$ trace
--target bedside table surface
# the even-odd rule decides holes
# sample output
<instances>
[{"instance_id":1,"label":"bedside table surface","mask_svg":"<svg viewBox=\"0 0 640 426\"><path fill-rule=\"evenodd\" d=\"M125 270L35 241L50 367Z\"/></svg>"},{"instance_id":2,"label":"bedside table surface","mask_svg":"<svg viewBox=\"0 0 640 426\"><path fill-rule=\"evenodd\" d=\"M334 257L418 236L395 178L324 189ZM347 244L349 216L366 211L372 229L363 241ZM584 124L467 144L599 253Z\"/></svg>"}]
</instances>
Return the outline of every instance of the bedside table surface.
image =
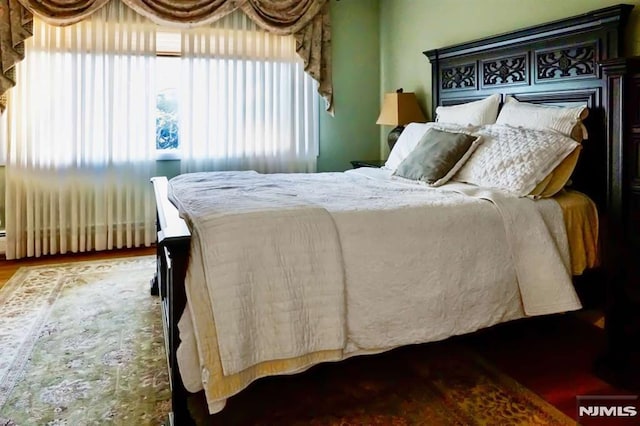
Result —
<instances>
[{"instance_id":1,"label":"bedside table surface","mask_svg":"<svg viewBox=\"0 0 640 426\"><path fill-rule=\"evenodd\" d=\"M380 168L381 167L386 163L386 160L356 160L349 162L352 164L353 168L366 167Z\"/></svg>"}]
</instances>

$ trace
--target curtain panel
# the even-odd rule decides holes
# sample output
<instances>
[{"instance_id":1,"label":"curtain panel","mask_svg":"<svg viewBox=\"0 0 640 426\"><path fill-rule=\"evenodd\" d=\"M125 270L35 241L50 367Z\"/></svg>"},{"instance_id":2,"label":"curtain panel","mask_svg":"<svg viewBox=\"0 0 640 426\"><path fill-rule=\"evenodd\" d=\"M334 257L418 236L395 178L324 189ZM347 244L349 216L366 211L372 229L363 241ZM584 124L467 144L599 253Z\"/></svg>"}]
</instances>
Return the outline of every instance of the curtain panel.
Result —
<instances>
[{"instance_id":1,"label":"curtain panel","mask_svg":"<svg viewBox=\"0 0 640 426\"><path fill-rule=\"evenodd\" d=\"M144 141L154 141L156 34L156 26L118 1L111 1L105 8L75 26L52 27L37 19L34 25L35 37L27 40L26 60L16 65L16 73L19 79L30 84L20 84L9 93L9 106L5 114L9 127L6 166L6 255L8 259L129 247L150 246L156 239L154 198L148 181L155 171L155 150L153 145Z\"/></svg>"},{"instance_id":2,"label":"curtain panel","mask_svg":"<svg viewBox=\"0 0 640 426\"><path fill-rule=\"evenodd\" d=\"M318 134L318 103L314 91L317 83L303 71L303 65L295 50L295 37L277 35L263 30L244 13L238 11L205 27L192 28L181 32L181 57L173 59L179 61L179 107L180 161L182 173L212 170L254 170L265 173L315 172L319 149Z\"/></svg>"},{"instance_id":3,"label":"curtain panel","mask_svg":"<svg viewBox=\"0 0 640 426\"><path fill-rule=\"evenodd\" d=\"M303 59L305 71L319 83L318 91L325 100L327 112L333 113L333 93L331 69L331 30L328 0L122 0L124 4L157 24L187 27L207 25L239 9L243 11L254 22L265 30L281 35L293 35L296 40L296 52ZM14 66L24 58L24 40L32 36L32 14L36 14L49 24L63 26L79 22L87 18L105 6L111 0L0 0L0 54L2 70L0 77L0 95L4 95L8 89L16 85ZM4 111L7 99L1 98L0 103L0 110Z\"/></svg>"}]
</instances>

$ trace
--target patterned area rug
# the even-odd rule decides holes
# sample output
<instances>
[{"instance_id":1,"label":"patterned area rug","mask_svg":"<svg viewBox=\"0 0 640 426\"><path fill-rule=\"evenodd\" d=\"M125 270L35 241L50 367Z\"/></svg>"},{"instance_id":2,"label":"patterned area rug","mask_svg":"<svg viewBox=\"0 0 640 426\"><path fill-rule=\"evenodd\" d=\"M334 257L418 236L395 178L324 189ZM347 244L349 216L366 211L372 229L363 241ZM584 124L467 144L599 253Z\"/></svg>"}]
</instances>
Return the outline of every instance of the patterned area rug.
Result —
<instances>
[{"instance_id":1,"label":"patterned area rug","mask_svg":"<svg viewBox=\"0 0 640 426\"><path fill-rule=\"evenodd\" d=\"M330 363L319 365L304 373L293 376L272 377L257 382L230 400L222 413L204 418L200 412L197 423L209 425L308 425L312 426L389 425L459 426L478 425L512 426L575 425L575 421L561 412L534 393L500 372L468 347L463 338L450 341L404 347L381 355L356 357L339 363Z\"/></svg>"},{"instance_id":2,"label":"patterned area rug","mask_svg":"<svg viewBox=\"0 0 640 426\"><path fill-rule=\"evenodd\" d=\"M150 296L148 286L155 269L155 257L144 257L21 268L0 291L0 425L80 425L97 424L156 425L162 423L170 407L170 396L158 299Z\"/></svg>"},{"instance_id":3,"label":"patterned area rug","mask_svg":"<svg viewBox=\"0 0 640 426\"><path fill-rule=\"evenodd\" d=\"M91 424L162 425L170 404L158 298L149 296L148 283L155 269L153 256L108 261L21 268L0 291L0 425L86 425ZM302 374L262 379L231 399L221 414L207 417L197 405L191 408L201 424L218 425L574 425L574 421L536 395L490 365L467 345L463 337L444 342L411 346L374 356L356 357L342 362L319 365Z\"/></svg>"}]
</instances>

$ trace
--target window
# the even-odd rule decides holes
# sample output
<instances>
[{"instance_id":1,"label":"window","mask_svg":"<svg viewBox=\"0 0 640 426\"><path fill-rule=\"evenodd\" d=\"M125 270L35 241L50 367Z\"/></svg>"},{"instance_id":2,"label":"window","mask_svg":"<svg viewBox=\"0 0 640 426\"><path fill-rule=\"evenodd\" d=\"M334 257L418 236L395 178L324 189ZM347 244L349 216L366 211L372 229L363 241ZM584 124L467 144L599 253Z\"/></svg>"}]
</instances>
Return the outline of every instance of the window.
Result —
<instances>
[{"instance_id":1,"label":"window","mask_svg":"<svg viewBox=\"0 0 640 426\"><path fill-rule=\"evenodd\" d=\"M158 90L156 100L156 150L179 150L179 128L178 92L176 88L170 87L166 87Z\"/></svg>"},{"instance_id":2,"label":"window","mask_svg":"<svg viewBox=\"0 0 640 426\"><path fill-rule=\"evenodd\" d=\"M157 159L180 159L179 117L179 91L177 85L180 72L180 58L175 56L159 56L156 60L156 96L155 127L156 131L155 146Z\"/></svg>"},{"instance_id":3,"label":"window","mask_svg":"<svg viewBox=\"0 0 640 426\"><path fill-rule=\"evenodd\" d=\"M6 118L6 192L7 258L150 245L155 238L154 203L148 179L155 173L157 158L179 158L181 172L204 170L253 169L263 172L315 172L318 149L318 125L319 105L315 82L304 72L301 59L296 56L294 38L277 36L261 31L241 12L231 14L208 27L178 31L159 31L156 25L116 0L110 2L86 20L66 27L52 27L34 18L34 35L25 42L26 59L15 66L20 85L13 88Z\"/></svg>"},{"instance_id":4,"label":"window","mask_svg":"<svg viewBox=\"0 0 640 426\"><path fill-rule=\"evenodd\" d=\"M318 153L318 134L319 106L316 82L304 72L302 61L295 52L295 40L291 37L276 36L262 31L239 10L208 27L180 31L163 30L157 31L156 90L156 158L161 159L181 159L181 172L208 170L253 169L263 172L314 172Z\"/></svg>"},{"instance_id":5,"label":"window","mask_svg":"<svg viewBox=\"0 0 640 426\"><path fill-rule=\"evenodd\" d=\"M180 159L179 114L179 93L178 86L180 75L180 48L181 38L179 30L163 29L156 32L156 49L157 53L156 64L156 87L155 91L156 97L155 127L156 131L155 146L157 159Z\"/></svg>"}]
</instances>

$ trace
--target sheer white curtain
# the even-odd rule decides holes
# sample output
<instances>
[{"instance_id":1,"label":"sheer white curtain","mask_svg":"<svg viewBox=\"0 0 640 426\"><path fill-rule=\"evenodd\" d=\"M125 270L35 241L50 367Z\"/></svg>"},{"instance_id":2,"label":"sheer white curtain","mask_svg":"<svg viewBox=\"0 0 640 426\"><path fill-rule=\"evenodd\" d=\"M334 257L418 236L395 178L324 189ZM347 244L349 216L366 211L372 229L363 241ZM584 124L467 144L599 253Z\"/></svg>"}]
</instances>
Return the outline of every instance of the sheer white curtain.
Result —
<instances>
[{"instance_id":1,"label":"sheer white curtain","mask_svg":"<svg viewBox=\"0 0 640 426\"><path fill-rule=\"evenodd\" d=\"M291 36L278 36L259 29L244 13L237 11L209 26L183 31L181 53L180 147L182 171L252 169L263 172L315 172L318 152L318 100L315 83L304 71L302 62L295 52L295 39Z\"/></svg>"},{"instance_id":2,"label":"sheer white curtain","mask_svg":"<svg viewBox=\"0 0 640 426\"><path fill-rule=\"evenodd\" d=\"M118 2L112 1L89 20L67 27L52 27L36 19L34 26L34 36L26 41L26 60L17 65L20 83L12 92L8 110L8 143L6 177L7 231L7 258L149 245L155 240L154 205L148 180L154 168L155 102L153 74L156 51L154 25Z\"/></svg>"}]
</instances>

